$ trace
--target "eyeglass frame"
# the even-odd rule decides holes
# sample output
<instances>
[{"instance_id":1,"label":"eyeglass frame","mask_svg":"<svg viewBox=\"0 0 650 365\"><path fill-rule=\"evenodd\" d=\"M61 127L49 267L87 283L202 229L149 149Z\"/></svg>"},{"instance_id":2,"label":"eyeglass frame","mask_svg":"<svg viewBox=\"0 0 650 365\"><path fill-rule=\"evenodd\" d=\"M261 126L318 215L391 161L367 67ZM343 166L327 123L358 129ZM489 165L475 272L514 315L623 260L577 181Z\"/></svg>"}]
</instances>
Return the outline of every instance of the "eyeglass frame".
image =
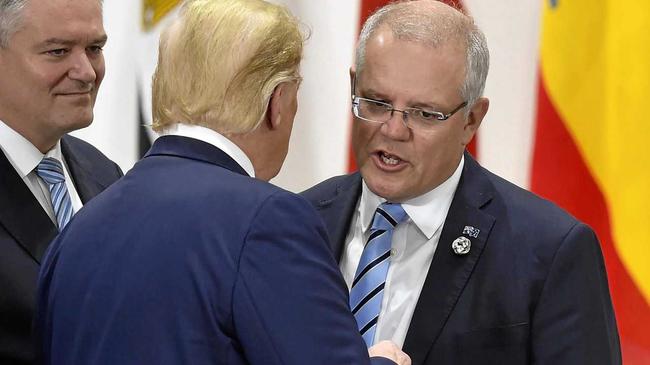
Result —
<instances>
[{"instance_id":1,"label":"eyeglass frame","mask_svg":"<svg viewBox=\"0 0 650 365\"><path fill-rule=\"evenodd\" d=\"M437 111L430 111L420 108L410 107L403 110L394 108L392 104L373 99L361 97L356 95L356 77L353 77L352 82L352 92L351 96L352 100L352 111L354 116L365 121L384 124L392 118L395 111L402 113L403 123L409 127L408 116L412 113L408 110L422 111L435 115L435 120L440 122L448 120L452 116L460 110L468 105L468 101L464 101L450 112L445 114L445 113ZM369 101L387 106L386 111L390 111L390 117L385 121L381 121L373 120L361 117L358 112L359 100Z\"/></svg>"}]
</instances>

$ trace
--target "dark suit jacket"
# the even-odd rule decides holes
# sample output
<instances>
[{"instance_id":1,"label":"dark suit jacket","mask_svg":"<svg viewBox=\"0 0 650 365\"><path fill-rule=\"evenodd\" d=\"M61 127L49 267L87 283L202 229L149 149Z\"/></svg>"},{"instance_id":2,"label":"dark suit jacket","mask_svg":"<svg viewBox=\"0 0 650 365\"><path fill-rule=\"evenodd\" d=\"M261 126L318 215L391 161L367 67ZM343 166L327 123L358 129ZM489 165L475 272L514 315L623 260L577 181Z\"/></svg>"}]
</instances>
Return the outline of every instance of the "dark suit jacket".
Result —
<instances>
[{"instance_id":1,"label":"dark suit jacket","mask_svg":"<svg viewBox=\"0 0 650 365\"><path fill-rule=\"evenodd\" d=\"M158 139L146 156L122 179L85 207L52 244L40 274L39 303L36 325L42 335L43 363L64 365L217 364L369 364L367 351L347 304L347 290L329 248L323 224L309 203L302 198L265 182L249 177L237 163L216 147L196 139L166 135ZM386 359L377 359L373 363L393 364Z\"/></svg>"},{"instance_id":2,"label":"dark suit jacket","mask_svg":"<svg viewBox=\"0 0 650 365\"><path fill-rule=\"evenodd\" d=\"M1 150L0 153L0 364L7 365L32 364L34 353L30 334L35 301L37 275L42 257L48 245L58 232L56 227ZM66 135L61 141L62 152L81 199L84 204L120 177L122 173L118 166L85 141Z\"/></svg>"},{"instance_id":3,"label":"dark suit jacket","mask_svg":"<svg viewBox=\"0 0 650 365\"><path fill-rule=\"evenodd\" d=\"M494 175L481 167L466 153L463 173L444 224L437 249L430 267L404 343L404 351L411 356L414 364L458 365L463 364L572 364L621 364L619 340L601 250L594 231L554 205ZM361 178L359 173L330 179L302 193L320 211L332 239L332 248L337 258L341 257L350 223L361 191ZM461 235L471 240L471 250L465 257L454 254L450 244ZM477 239L463 233L465 225L481 229Z\"/></svg>"}]
</instances>

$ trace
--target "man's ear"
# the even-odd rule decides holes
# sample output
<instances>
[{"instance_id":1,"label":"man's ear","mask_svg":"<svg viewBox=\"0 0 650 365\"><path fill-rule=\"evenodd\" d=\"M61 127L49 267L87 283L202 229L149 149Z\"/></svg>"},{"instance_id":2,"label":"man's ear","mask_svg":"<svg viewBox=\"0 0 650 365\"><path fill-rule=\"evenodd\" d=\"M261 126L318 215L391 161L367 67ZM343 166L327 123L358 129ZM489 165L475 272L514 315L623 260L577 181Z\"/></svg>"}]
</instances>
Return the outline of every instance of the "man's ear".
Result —
<instances>
[{"instance_id":1,"label":"man's ear","mask_svg":"<svg viewBox=\"0 0 650 365\"><path fill-rule=\"evenodd\" d=\"M480 126L481 123L488 110L489 106L489 98L481 97L472 105L467 118L465 122L464 128L463 143L465 145L469 144L471 140Z\"/></svg>"},{"instance_id":2,"label":"man's ear","mask_svg":"<svg viewBox=\"0 0 650 365\"><path fill-rule=\"evenodd\" d=\"M354 87L355 85L356 71L353 65L349 70L350 80L350 88L351 92L350 95L354 95L355 93Z\"/></svg>"},{"instance_id":3,"label":"man's ear","mask_svg":"<svg viewBox=\"0 0 650 365\"><path fill-rule=\"evenodd\" d=\"M276 129L280 124L283 110L282 109L285 83L281 83L276 86L271 96L267 110L267 114L266 123L268 123L267 127L271 130Z\"/></svg>"}]
</instances>

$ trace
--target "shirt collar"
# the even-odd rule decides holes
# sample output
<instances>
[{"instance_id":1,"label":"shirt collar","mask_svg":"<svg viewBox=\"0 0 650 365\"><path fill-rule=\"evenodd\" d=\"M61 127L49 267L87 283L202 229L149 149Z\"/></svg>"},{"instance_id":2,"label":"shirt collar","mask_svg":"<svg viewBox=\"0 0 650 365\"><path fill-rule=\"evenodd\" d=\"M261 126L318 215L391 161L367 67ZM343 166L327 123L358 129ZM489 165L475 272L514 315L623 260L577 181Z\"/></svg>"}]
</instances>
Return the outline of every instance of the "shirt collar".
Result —
<instances>
[{"instance_id":1,"label":"shirt collar","mask_svg":"<svg viewBox=\"0 0 650 365\"><path fill-rule=\"evenodd\" d=\"M60 139L53 148L44 155L30 142L24 137L0 120L0 146L10 162L19 175L23 179L37 167L44 157L52 157L57 159L58 161L63 162Z\"/></svg>"},{"instance_id":2,"label":"shirt collar","mask_svg":"<svg viewBox=\"0 0 650 365\"><path fill-rule=\"evenodd\" d=\"M424 194L400 203L411 220L425 236L429 239L441 228L446 217L461 176L464 164L464 157L463 155L454 173L444 182L432 190ZM380 204L387 200L375 194L367 187L366 183L362 179L362 190L359 207L359 211L362 228L364 233L370 228L375 211Z\"/></svg>"},{"instance_id":3,"label":"shirt collar","mask_svg":"<svg viewBox=\"0 0 650 365\"><path fill-rule=\"evenodd\" d=\"M175 135L197 139L210 144L218 148L224 152L229 156L243 168L250 177L255 177L255 171L252 163L248 157L237 145L221 134L213 130L206 127L181 123L176 123L164 129L159 135Z\"/></svg>"}]
</instances>

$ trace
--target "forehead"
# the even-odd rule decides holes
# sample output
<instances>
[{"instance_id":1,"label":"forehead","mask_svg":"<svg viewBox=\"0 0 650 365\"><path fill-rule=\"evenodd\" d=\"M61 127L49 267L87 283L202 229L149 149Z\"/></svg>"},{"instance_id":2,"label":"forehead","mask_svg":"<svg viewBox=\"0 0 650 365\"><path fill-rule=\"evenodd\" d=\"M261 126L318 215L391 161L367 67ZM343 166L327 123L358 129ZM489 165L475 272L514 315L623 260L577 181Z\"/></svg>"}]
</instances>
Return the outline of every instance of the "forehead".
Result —
<instances>
[{"instance_id":1,"label":"forehead","mask_svg":"<svg viewBox=\"0 0 650 365\"><path fill-rule=\"evenodd\" d=\"M435 47L423 43L398 39L389 31L384 31L379 32L370 39L366 45L365 60L358 82L360 87L382 93L386 96L394 97L398 95L415 102L428 102L445 104L445 99L457 96L464 80L466 64L466 52L463 46L453 41L445 42Z\"/></svg>"},{"instance_id":2,"label":"forehead","mask_svg":"<svg viewBox=\"0 0 650 365\"><path fill-rule=\"evenodd\" d=\"M31 37L37 38L36 40L41 40L40 38L53 38L71 39L103 36L104 32L102 16L102 6L99 0L29 0L23 10L21 27L19 31L29 32Z\"/></svg>"}]
</instances>

